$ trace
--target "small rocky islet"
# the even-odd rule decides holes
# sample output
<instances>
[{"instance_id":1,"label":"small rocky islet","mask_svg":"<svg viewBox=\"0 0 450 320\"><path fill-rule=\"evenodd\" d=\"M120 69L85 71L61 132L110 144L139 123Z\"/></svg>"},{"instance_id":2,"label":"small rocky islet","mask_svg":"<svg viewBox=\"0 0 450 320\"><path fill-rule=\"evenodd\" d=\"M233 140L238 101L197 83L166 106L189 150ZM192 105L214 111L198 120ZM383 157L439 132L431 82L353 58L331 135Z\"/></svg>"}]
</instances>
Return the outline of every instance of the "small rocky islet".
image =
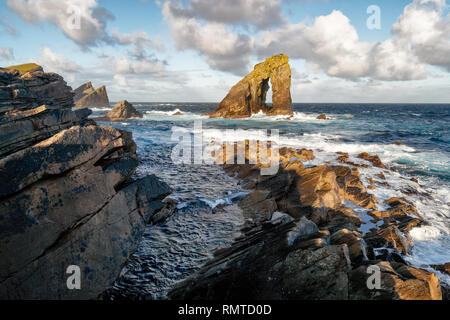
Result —
<instances>
[{"instance_id":1,"label":"small rocky islet","mask_svg":"<svg viewBox=\"0 0 450 320\"><path fill-rule=\"evenodd\" d=\"M105 87L95 90L90 82L73 91L59 75L34 68L29 72L0 68L0 177L3 182L0 191L0 255L0 298L5 299L95 299L107 290L119 275L123 265L136 249L148 223L158 223L173 212L175 204L166 197L171 193L170 186L153 175L135 180L133 174L139 162L135 144L130 132L97 125L95 120L114 121L143 117L127 100L119 102L103 119L89 119L90 110L83 107L110 108ZM358 163L350 161L348 153L338 152L335 157L342 165L305 166L304 162L314 158L314 150L280 147L279 152L279 172L271 176L261 176L261 164L223 164L224 171L241 182L248 193L238 204L246 219L241 235L232 246L218 250L210 261L197 272L175 286L169 294L170 299L300 299L364 299L439 300L448 298L448 288L443 287L434 273L408 265L404 258L414 245L408 231L426 222L411 202L404 198L391 198L383 202L384 211L377 211L378 200L367 191L386 181L381 174L363 182L358 168L376 167L387 172L394 169L386 167L376 154L360 153ZM292 116L290 89L291 72L287 56L280 54L267 59L234 86L210 117L215 118L243 118L262 112L268 115ZM67 266L73 264L87 266L82 270L85 280L82 290L68 291L63 280ZM348 207L347 202L368 210L374 227L368 232L361 232L362 219L355 210ZM381 271L381 289L372 290L367 287L368 269L374 265ZM273 89L273 105L268 107L265 102L269 79ZM248 140L244 140L246 161L252 158ZM448 265L438 265L434 269L448 273ZM236 146L224 144L224 149Z\"/></svg>"}]
</instances>

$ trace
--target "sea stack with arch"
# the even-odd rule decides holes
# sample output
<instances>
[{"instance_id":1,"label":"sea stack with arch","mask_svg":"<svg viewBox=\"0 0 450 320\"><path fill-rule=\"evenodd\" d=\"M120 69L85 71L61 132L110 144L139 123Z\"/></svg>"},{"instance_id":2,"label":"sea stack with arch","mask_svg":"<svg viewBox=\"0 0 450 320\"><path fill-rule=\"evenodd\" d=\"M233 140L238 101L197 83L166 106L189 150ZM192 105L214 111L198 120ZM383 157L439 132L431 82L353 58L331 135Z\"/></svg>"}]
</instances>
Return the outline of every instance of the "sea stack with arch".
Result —
<instances>
[{"instance_id":1,"label":"sea stack with arch","mask_svg":"<svg viewBox=\"0 0 450 320\"><path fill-rule=\"evenodd\" d=\"M291 70L289 64L289 57L283 54L278 54L266 59L264 62L255 65L254 70L235 85L231 89L227 95L222 101L214 112L209 116L212 118L245 118L261 111L268 115L292 115L293 111L291 105L292 103L290 91L291 79ZM269 79L272 86L272 106L267 106L265 102L267 92L269 89Z\"/></svg>"}]
</instances>

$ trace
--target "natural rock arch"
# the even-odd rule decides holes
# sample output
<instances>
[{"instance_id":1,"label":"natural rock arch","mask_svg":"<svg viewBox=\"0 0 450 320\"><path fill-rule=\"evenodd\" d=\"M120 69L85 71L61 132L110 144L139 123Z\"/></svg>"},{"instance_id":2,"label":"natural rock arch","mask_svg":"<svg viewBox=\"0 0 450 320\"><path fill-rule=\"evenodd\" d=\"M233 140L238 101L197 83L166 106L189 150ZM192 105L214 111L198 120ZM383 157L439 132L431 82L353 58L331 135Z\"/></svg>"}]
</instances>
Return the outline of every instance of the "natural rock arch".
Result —
<instances>
[{"instance_id":1,"label":"natural rock arch","mask_svg":"<svg viewBox=\"0 0 450 320\"><path fill-rule=\"evenodd\" d=\"M243 118L262 111L268 115L292 115L293 113L291 106L292 101L290 93L291 77L291 70L288 62L289 58L283 54L279 54L266 59L264 62L255 65L254 70L234 86L231 89L225 98L224 98L215 111L210 117L215 118ZM265 104L267 91L269 90L269 78L272 88L272 106L270 107Z\"/></svg>"}]
</instances>

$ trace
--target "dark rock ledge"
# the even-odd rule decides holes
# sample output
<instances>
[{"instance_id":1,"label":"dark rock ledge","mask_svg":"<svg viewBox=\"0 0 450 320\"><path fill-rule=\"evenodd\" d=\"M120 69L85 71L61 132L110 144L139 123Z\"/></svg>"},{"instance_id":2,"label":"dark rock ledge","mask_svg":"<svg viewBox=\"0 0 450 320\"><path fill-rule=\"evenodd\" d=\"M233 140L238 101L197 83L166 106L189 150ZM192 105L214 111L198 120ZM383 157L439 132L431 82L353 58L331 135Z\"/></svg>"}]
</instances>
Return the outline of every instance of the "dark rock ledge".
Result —
<instances>
[{"instance_id":1,"label":"dark rock ledge","mask_svg":"<svg viewBox=\"0 0 450 320\"><path fill-rule=\"evenodd\" d=\"M152 175L138 180L131 179L138 164L135 145L131 133L113 128L97 126L95 122L87 118L90 113L88 109L72 110L74 93L60 75L39 70L22 74L16 71L0 69L0 282L0 299L95 299L115 281L127 259L136 249L147 224L151 220L162 219L157 213L164 208L163 200L171 191L167 184ZM81 290L68 290L66 283L67 277L66 270L69 265L78 265L81 270Z\"/></svg>"},{"instance_id":2,"label":"dark rock ledge","mask_svg":"<svg viewBox=\"0 0 450 320\"><path fill-rule=\"evenodd\" d=\"M197 273L176 286L169 294L170 299L266 299L270 300L365 299L441 300L443 296L439 279L432 272L408 266L401 254L407 254L412 244L407 232L413 227L422 224L423 220L414 207L404 198L393 198L386 201L387 211L379 212L374 210L378 200L366 191L356 167L348 166L327 166L305 167L301 161L314 158L311 150L282 148L280 152L281 160L279 173L273 176L260 176L260 165L224 165L224 171L241 180L242 184L251 192L238 203L247 219L244 234L229 248L217 251L214 258ZM344 199L369 210L374 222L382 222L379 227L364 235L359 229L362 223L361 217L345 205ZM367 285L369 265L380 269L380 289L369 289ZM247 144L246 159L250 158ZM373 163L381 168L381 162Z\"/></svg>"}]
</instances>

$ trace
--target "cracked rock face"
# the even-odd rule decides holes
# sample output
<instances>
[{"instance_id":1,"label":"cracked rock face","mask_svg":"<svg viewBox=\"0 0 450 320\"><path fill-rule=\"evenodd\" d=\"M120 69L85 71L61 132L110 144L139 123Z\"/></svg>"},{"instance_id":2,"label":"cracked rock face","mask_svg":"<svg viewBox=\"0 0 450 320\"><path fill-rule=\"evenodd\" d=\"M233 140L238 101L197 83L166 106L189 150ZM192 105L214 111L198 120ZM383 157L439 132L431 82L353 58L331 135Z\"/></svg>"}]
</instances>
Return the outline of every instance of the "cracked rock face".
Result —
<instances>
[{"instance_id":1,"label":"cracked rock face","mask_svg":"<svg viewBox=\"0 0 450 320\"><path fill-rule=\"evenodd\" d=\"M135 181L131 178L138 164L135 145L131 133L108 127L100 127L86 117L91 113L86 109L70 110L73 103L72 91L59 76L38 71L21 75L16 72L1 69L0 74L0 92L8 92L0 97L0 119L0 255L0 299L95 299L113 283L130 254L136 250L146 225L164 206L163 200L170 192L169 186L153 175ZM78 265L81 271L81 290L69 290L66 283L67 277L66 270L69 265ZM31 92L40 92L39 98L24 98L10 94L12 86L20 92L30 87L30 83L34 83ZM43 90L52 87L59 90Z\"/></svg>"},{"instance_id":2,"label":"cracked rock face","mask_svg":"<svg viewBox=\"0 0 450 320\"><path fill-rule=\"evenodd\" d=\"M233 87L219 105L213 114L209 115L213 118L243 118L248 117L261 111L268 115L292 115L293 113L291 106L292 101L290 92L291 78L291 70L288 62L289 58L283 54L279 54L266 59L265 62L255 65L254 70ZM272 96L273 103L271 107L267 106L265 103L267 91L269 90L269 79L272 86L273 98Z\"/></svg>"}]
</instances>

